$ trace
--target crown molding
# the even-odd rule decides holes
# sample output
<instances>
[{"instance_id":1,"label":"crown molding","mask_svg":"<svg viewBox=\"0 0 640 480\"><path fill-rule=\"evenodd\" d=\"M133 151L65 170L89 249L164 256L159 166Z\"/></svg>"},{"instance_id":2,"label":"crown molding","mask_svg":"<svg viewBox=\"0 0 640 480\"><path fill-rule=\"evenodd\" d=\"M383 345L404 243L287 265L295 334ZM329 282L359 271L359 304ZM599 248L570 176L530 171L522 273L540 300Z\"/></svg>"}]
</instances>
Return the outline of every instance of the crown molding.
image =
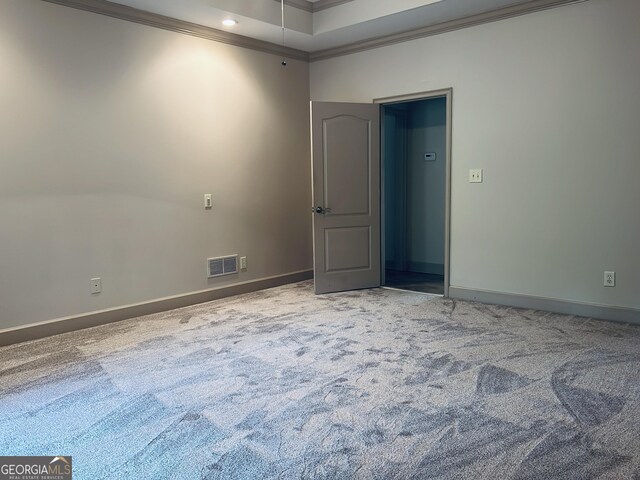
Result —
<instances>
[{"instance_id":1,"label":"crown molding","mask_svg":"<svg viewBox=\"0 0 640 480\"><path fill-rule=\"evenodd\" d=\"M355 0L319 0L318 2L312 3L313 12L316 12L337 6L354 1Z\"/></svg>"},{"instance_id":2,"label":"crown molding","mask_svg":"<svg viewBox=\"0 0 640 480\"><path fill-rule=\"evenodd\" d=\"M355 0L320 0L314 3L307 0L284 0L285 5L300 9L312 13L317 12L323 10L354 1ZM281 0L274 0L279 4L281 3Z\"/></svg>"},{"instance_id":3,"label":"crown molding","mask_svg":"<svg viewBox=\"0 0 640 480\"><path fill-rule=\"evenodd\" d=\"M314 10L313 3L307 0L284 0L284 4L288 6L296 8L312 13ZM273 0L279 4L281 4L281 0Z\"/></svg>"},{"instance_id":4,"label":"crown molding","mask_svg":"<svg viewBox=\"0 0 640 480\"><path fill-rule=\"evenodd\" d=\"M173 18L110 2L106 0L43 0L43 1L77 9L149 26L240 47L303 61L308 61L309 56L307 52L236 34Z\"/></svg>"},{"instance_id":5,"label":"crown molding","mask_svg":"<svg viewBox=\"0 0 640 480\"><path fill-rule=\"evenodd\" d=\"M356 42L346 45L317 51L309 54L309 61L312 62L351 54L435 35L523 15L570 4L584 2L589 0L532 0L527 2L449 21L429 26L410 30L403 32Z\"/></svg>"},{"instance_id":6,"label":"crown molding","mask_svg":"<svg viewBox=\"0 0 640 480\"><path fill-rule=\"evenodd\" d=\"M105 0L41 0L43 1L103 15L140 24L198 37L213 41L303 61L318 61L383 47L514 17L571 4L584 2L589 0L531 0L527 2L445 22L385 36L364 40L346 45L317 51L311 53L209 27L137 9ZM353 1L354 0L324 0L314 3L303 0L285 0L286 4L299 8L308 9L308 3L314 11L318 11Z\"/></svg>"}]
</instances>

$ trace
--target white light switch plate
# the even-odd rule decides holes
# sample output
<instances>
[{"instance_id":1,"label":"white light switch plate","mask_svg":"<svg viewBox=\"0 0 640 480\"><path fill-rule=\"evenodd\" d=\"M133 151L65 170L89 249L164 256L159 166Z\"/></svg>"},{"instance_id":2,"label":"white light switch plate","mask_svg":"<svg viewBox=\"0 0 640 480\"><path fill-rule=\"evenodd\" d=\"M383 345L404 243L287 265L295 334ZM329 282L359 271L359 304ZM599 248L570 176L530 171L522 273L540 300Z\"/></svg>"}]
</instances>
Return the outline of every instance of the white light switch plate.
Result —
<instances>
[{"instance_id":1,"label":"white light switch plate","mask_svg":"<svg viewBox=\"0 0 640 480\"><path fill-rule=\"evenodd\" d=\"M483 174L483 170L481 169L470 169L469 172L469 182L472 183L482 183Z\"/></svg>"},{"instance_id":2,"label":"white light switch plate","mask_svg":"<svg viewBox=\"0 0 640 480\"><path fill-rule=\"evenodd\" d=\"M204 194L204 205L205 209L211 209L212 207L212 194Z\"/></svg>"}]
</instances>

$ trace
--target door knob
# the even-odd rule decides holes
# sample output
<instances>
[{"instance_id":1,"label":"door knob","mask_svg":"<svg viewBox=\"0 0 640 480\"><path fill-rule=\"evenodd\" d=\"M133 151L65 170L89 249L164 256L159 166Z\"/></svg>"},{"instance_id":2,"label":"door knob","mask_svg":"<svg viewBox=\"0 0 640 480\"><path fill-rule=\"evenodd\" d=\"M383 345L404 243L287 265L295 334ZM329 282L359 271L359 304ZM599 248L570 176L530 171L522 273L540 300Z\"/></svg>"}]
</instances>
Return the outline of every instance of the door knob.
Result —
<instances>
[{"instance_id":1,"label":"door knob","mask_svg":"<svg viewBox=\"0 0 640 480\"><path fill-rule=\"evenodd\" d=\"M321 206L316 206L318 207L312 207L312 210L310 211L320 214L325 215L331 213L331 208L325 208Z\"/></svg>"}]
</instances>

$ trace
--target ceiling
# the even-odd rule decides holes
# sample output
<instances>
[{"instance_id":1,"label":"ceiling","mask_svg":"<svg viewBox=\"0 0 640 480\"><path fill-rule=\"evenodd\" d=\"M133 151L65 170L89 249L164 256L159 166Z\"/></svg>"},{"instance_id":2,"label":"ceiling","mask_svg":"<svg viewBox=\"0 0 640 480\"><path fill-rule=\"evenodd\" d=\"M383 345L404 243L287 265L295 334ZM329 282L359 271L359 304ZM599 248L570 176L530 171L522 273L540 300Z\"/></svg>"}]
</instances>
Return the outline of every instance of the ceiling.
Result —
<instances>
[{"instance_id":1,"label":"ceiling","mask_svg":"<svg viewBox=\"0 0 640 480\"><path fill-rule=\"evenodd\" d=\"M316 0L285 0L285 46L308 52L316 52L443 23L515 5L534 3L534 0ZM281 17L281 5L279 0L110 0L111 2L129 6L138 9L277 44L282 44ZM236 20L238 24L231 27L222 26L222 20L229 18Z\"/></svg>"}]
</instances>

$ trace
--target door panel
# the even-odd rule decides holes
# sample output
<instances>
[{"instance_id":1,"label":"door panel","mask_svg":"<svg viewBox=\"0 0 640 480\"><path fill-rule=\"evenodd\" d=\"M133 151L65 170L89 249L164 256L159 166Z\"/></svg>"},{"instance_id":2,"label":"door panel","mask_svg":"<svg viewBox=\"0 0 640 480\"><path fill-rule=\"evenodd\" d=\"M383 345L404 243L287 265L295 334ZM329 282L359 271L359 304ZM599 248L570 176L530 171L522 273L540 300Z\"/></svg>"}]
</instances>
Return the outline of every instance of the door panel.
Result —
<instances>
[{"instance_id":1,"label":"door panel","mask_svg":"<svg viewBox=\"0 0 640 480\"><path fill-rule=\"evenodd\" d=\"M369 269L371 266L371 254L370 250L371 236L371 229L367 226L359 227L325 228L325 268L326 272L334 272L358 269Z\"/></svg>"},{"instance_id":2,"label":"door panel","mask_svg":"<svg viewBox=\"0 0 640 480\"><path fill-rule=\"evenodd\" d=\"M379 148L379 106L371 104L357 104L312 102L312 145L314 256L315 293L323 293L380 286L380 192L379 179L380 171Z\"/></svg>"},{"instance_id":3,"label":"door panel","mask_svg":"<svg viewBox=\"0 0 640 480\"><path fill-rule=\"evenodd\" d=\"M370 169L370 154L369 147L371 143L369 121L352 115L342 115L329 119L323 119L323 155L325 203L331 206L331 215L369 215L371 196L369 185Z\"/></svg>"}]
</instances>

